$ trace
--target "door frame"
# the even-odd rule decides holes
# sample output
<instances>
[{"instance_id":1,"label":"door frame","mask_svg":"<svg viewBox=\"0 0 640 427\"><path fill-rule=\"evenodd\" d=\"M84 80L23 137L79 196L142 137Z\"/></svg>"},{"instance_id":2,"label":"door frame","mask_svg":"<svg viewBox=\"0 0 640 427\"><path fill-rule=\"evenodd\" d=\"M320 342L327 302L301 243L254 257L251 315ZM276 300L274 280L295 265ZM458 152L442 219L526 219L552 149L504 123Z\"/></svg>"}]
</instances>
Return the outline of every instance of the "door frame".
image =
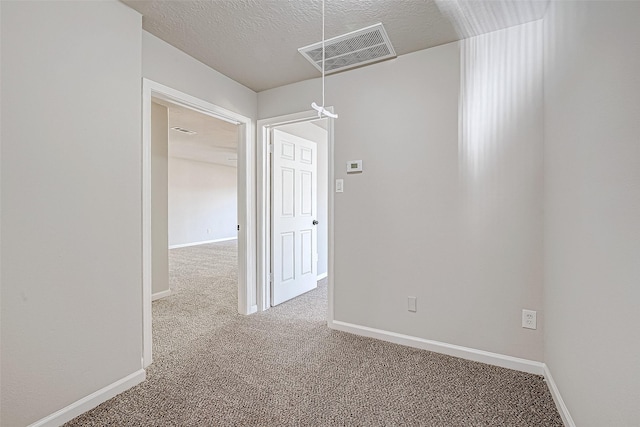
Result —
<instances>
[{"instance_id":1,"label":"door frame","mask_svg":"<svg viewBox=\"0 0 640 427\"><path fill-rule=\"evenodd\" d=\"M264 311L270 308L270 283L271 237L271 164L269 160L270 129L287 124L310 121L319 119L316 109L259 120L257 122L257 216L258 220L257 227L257 305L259 311ZM329 118L327 129L328 171L328 234L327 261L328 299L327 322L329 326L333 323L334 315L334 197L335 193L334 184L334 120ZM327 107L328 111L333 112L333 107Z\"/></svg>"},{"instance_id":2,"label":"door frame","mask_svg":"<svg viewBox=\"0 0 640 427\"><path fill-rule=\"evenodd\" d=\"M142 104L142 259L143 264L142 275L142 345L143 355L142 360L143 368L148 367L152 362L152 308L151 205L151 98L155 97L192 109L204 114L238 125L239 134L238 151L238 183L237 187L238 199L238 313L246 315L259 311L256 302L256 222L255 197L256 193L254 160L255 156L253 122L250 118L143 77Z\"/></svg>"}]
</instances>

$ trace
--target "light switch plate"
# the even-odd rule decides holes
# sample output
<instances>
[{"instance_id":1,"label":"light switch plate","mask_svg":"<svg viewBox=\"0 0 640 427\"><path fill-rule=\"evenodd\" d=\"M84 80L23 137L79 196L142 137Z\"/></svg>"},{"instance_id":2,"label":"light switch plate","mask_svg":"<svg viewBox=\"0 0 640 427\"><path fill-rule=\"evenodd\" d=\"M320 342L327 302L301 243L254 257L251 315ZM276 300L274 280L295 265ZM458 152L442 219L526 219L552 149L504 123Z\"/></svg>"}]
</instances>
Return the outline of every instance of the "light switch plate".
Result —
<instances>
[{"instance_id":1,"label":"light switch plate","mask_svg":"<svg viewBox=\"0 0 640 427\"><path fill-rule=\"evenodd\" d=\"M343 183L344 183L343 179L336 179L336 184L335 189L336 193L342 193L343 191Z\"/></svg>"},{"instance_id":2,"label":"light switch plate","mask_svg":"<svg viewBox=\"0 0 640 427\"><path fill-rule=\"evenodd\" d=\"M408 311L412 312L416 312L417 310L417 298L412 296L409 296L408 299Z\"/></svg>"}]
</instances>

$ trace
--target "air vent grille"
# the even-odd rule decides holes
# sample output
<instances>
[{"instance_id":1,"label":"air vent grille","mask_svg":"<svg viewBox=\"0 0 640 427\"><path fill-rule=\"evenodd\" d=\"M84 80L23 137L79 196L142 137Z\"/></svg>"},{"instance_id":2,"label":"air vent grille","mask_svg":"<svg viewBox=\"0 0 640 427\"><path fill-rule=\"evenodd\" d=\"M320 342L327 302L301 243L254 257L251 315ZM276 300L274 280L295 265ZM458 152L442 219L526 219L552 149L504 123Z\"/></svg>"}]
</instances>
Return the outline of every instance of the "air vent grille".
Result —
<instances>
[{"instance_id":1,"label":"air vent grille","mask_svg":"<svg viewBox=\"0 0 640 427\"><path fill-rule=\"evenodd\" d=\"M330 39L325 41L325 73L332 73L396 57L396 54L382 24L378 23L372 26ZM319 42L299 49L300 53L320 71L322 71L322 43Z\"/></svg>"}]
</instances>

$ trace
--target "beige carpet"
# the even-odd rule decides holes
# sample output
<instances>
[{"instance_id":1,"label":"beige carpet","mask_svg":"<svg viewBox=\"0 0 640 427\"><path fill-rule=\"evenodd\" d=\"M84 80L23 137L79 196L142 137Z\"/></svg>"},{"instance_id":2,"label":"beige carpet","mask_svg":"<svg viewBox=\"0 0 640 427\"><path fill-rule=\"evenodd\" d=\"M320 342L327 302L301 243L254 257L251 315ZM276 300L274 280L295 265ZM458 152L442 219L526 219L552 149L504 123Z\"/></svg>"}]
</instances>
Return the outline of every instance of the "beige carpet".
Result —
<instances>
[{"instance_id":1,"label":"beige carpet","mask_svg":"<svg viewBox=\"0 0 640 427\"><path fill-rule=\"evenodd\" d=\"M541 377L329 330L326 326L326 285L264 313L246 317L236 314L236 245L234 241L172 250L170 254L172 296L153 303L154 362L147 371L148 380L66 424L70 426L455 426L562 426L561 421L545 383Z\"/></svg>"}]
</instances>

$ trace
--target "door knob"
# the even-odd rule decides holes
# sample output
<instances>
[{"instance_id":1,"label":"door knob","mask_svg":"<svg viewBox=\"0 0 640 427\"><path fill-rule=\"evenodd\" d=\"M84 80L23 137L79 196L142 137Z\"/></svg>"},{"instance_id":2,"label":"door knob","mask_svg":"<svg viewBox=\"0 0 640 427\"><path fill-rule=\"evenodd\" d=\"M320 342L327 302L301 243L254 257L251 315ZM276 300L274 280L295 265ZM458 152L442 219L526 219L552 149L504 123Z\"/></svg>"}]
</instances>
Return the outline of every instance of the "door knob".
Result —
<instances>
[{"instance_id":1,"label":"door knob","mask_svg":"<svg viewBox=\"0 0 640 427\"><path fill-rule=\"evenodd\" d=\"M313 220L312 224L314 225L318 225L318 221L317 220Z\"/></svg>"}]
</instances>

